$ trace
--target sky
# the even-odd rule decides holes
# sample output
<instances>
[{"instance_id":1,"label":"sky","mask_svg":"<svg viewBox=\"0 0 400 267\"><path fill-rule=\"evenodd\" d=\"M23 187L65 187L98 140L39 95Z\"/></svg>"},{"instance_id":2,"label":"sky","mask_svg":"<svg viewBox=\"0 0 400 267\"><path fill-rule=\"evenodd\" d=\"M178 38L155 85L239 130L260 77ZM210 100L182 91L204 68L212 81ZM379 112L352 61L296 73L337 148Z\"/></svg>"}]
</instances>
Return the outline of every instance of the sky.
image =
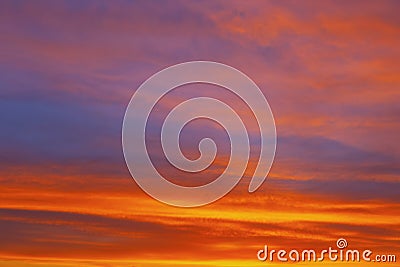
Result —
<instances>
[{"instance_id":1,"label":"sky","mask_svg":"<svg viewBox=\"0 0 400 267\"><path fill-rule=\"evenodd\" d=\"M337 239L345 238L352 249L370 249L376 254L396 254L400 259L400 144L399 140L400 122L400 3L395 1L73 1L0 1L0 266L180 266L184 267L251 266L280 266L290 263L258 262L256 254L265 244L274 249L324 249L335 244ZM244 72L259 86L273 111L277 132L277 149L274 163L266 181L255 193L248 194L247 187L257 160L257 138L251 137L252 152L244 177L235 189L217 202L198 208L177 208L160 203L144 193L132 179L124 161L121 142L122 123L126 107L137 88L153 74L171 65L194 60L206 60L224 63ZM248 107L225 89L209 85L188 85L175 90L162 99L150 117L148 144L153 163L170 181L187 186L206 184L223 172L229 153L226 134L220 126L208 121L195 121L182 131L183 153L193 159L199 156L197 144L204 137L215 138L219 151L213 165L203 172L189 176L171 167L165 159L158 138L162 121L173 106L189 98L201 96L215 97L232 106L244 118L250 137L258 133ZM373 266L377 263L337 263L333 266ZM298 263L298 266L331 266L332 262ZM383 266L397 266L386 262Z\"/></svg>"}]
</instances>

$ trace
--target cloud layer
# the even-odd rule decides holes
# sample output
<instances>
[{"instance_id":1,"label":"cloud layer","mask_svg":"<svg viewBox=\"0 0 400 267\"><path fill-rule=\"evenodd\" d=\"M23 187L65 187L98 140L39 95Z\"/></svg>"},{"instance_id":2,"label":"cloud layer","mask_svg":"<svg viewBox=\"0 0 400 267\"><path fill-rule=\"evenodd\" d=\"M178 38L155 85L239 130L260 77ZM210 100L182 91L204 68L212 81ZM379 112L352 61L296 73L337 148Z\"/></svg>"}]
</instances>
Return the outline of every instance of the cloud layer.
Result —
<instances>
[{"instance_id":1,"label":"cloud layer","mask_svg":"<svg viewBox=\"0 0 400 267\"><path fill-rule=\"evenodd\" d=\"M0 227L2 234L0 245L0 266L66 266L70 264L92 266L257 266L255 253L265 244L284 249L308 247L323 248L333 245L337 238L344 237L355 247L399 254L399 176L400 144L398 140L400 87L400 37L399 2L395 1L267 1L246 2L194 1L119 1L114 3L91 1L37 1L33 2L1 1L0 6L0 123ZM225 63L243 71L259 85L274 112L278 135L278 144L275 163L265 184L255 194L247 194L246 187L257 160L258 133L248 108L234 96L221 89L199 85L177 89L160 102L149 122L151 157L162 173L168 175L170 180L187 185L198 185L214 179L225 168L229 151L226 134L218 125L203 121L194 122L183 131L182 142L187 157L198 157L197 143L203 136L212 136L217 142L219 153L212 167L203 173L192 176L176 171L166 162L157 139L160 123L171 108L185 99L202 95L216 97L231 105L246 121L253 150L245 177L237 188L220 201L200 209L177 209L156 202L139 189L127 171L121 151L121 127L126 106L137 87L152 74L168 66L190 60L210 60Z\"/></svg>"}]
</instances>

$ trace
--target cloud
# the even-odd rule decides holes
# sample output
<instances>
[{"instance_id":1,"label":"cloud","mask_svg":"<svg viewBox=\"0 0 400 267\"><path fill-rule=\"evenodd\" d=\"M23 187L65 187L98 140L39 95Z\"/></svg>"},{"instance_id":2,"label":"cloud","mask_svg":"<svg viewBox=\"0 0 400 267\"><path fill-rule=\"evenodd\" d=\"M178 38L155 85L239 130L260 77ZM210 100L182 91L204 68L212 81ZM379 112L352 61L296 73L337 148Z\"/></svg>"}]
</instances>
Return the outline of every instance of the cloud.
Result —
<instances>
[{"instance_id":1,"label":"cloud","mask_svg":"<svg viewBox=\"0 0 400 267\"><path fill-rule=\"evenodd\" d=\"M265 242L278 247L307 246L323 247L332 244L342 235L355 246L365 247L372 246L380 251L399 251L398 243L398 183L400 151L398 114L399 84L399 35L398 2L349 1L299 2L292 1L228 2L212 1L199 4L194 1L157 2L153 1L108 3L81 1L23 3L1 2L0 15L0 73L0 146L2 150L0 165L0 226L2 230L1 257L9 260L0 264L22 266L39 264L64 266L69 264L103 266L206 266L255 266L255 253ZM154 73L168 66L190 60L211 60L229 64L243 71L257 83L267 98L275 116L278 134L278 148L275 163L265 184L255 194L248 194L245 189L254 168L256 157L254 150L244 179L235 190L219 201L200 209L178 209L160 204L142 192L129 175L122 156L120 140L122 122L126 106L137 87ZM228 103L245 118L256 153L259 140L248 108L235 97L214 88L194 86L173 93L159 105L149 123L151 155L159 170L179 183L193 185L212 180L224 169L229 149L222 129L215 125L197 121L185 130L182 137L184 151L190 158L198 156L197 141L210 134L221 148L212 168L191 178L171 168L162 155L157 137L161 121L171 107L188 98L202 95L215 97Z\"/></svg>"}]
</instances>

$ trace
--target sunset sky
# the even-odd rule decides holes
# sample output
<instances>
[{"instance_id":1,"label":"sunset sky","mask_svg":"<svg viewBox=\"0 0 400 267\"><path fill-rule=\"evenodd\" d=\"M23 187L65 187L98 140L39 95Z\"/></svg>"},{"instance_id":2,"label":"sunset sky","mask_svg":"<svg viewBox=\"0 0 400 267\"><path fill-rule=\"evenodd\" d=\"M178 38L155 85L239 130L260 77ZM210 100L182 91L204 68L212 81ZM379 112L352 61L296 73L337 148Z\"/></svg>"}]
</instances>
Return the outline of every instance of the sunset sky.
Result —
<instances>
[{"instance_id":1,"label":"sunset sky","mask_svg":"<svg viewBox=\"0 0 400 267\"><path fill-rule=\"evenodd\" d=\"M272 249L325 249L336 246L336 239L345 238L351 249L370 249L376 254L396 254L398 263L359 263L305 262L295 266L399 266L400 255L400 1L319 1L0 1L0 266L115 266L144 267L293 266L289 263L257 261L257 251L267 245ZM190 158L198 158L197 144L204 137L214 137L219 149L215 163L202 173L189 175L175 169L166 161L161 149L159 137L161 123L170 109L184 100L199 96L215 97L230 105L245 119L251 140L252 152L245 176L234 190L217 202L198 208L177 208L160 203L143 192L133 180L126 166L122 152L121 133L125 110L136 89L153 74L171 65L194 60L206 60L224 63L246 73L262 90L274 114L277 133L277 149L274 163L266 181L255 193L249 194L247 188L257 161L258 130L248 107L235 96L221 88L209 85L189 85L177 89L160 101L149 120L148 142L153 163L170 181L187 186L203 185L216 178L225 169L229 153L229 140L221 127L206 120L193 121L182 133L183 152Z\"/></svg>"}]
</instances>

